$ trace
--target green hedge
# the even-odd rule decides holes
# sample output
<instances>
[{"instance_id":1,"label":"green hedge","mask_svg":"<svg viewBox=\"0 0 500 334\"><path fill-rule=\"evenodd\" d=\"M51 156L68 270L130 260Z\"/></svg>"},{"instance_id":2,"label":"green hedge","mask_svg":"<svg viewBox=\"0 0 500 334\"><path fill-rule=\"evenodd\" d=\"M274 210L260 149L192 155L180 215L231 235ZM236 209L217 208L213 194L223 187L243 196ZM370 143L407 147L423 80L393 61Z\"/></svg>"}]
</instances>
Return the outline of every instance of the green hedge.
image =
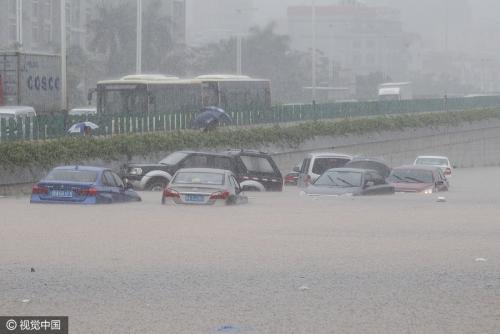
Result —
<instances>
[{"instance_id":1,"label":"green hedge","mask_svg":"<svg viewBox=\"0 0 500 334\"><path fill-rule=\"evenodd\" d=\"M49 167L60 164L74 164L93 159L102 159L106 161L118 160L124 156L131 157L135 155L146 155L157 152L204 148L252 148L261 147L267 144L283 144L292 147L297 147L306 140L318 136L337 136L375 132L439 126L451 126L463 123L496 118L500 118L500 109L489 110L450 112L444 112L390 116L382 116L370 118L345 119L338 121L325 121L311 122L285 127L281 126L238 129L234 130L224 129L208 133L189 131L175 132L164 134L130 135L122 135L109 138L98 138L72 137L43 141L0 143L0 165L4 169L11 170L16 168Z\"/></svg>"}]
</instances>

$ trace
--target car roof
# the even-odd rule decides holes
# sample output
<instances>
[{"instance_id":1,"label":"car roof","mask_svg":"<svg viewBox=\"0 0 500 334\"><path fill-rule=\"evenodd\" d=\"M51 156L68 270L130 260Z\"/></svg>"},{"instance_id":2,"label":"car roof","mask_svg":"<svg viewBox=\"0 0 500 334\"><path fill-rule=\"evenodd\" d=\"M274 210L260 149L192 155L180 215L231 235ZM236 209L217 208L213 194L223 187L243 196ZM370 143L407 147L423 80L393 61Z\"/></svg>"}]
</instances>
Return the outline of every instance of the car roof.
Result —
<instances>
[{"instance_id":1,"label":"car roof","mask_svg":"<svg viewBox=\"0 0 500 334\"><path fill-rule=\"evenodd\" d=\"M53 169L56 170L70 170L89 171L101 172L103 171L110 170L109 168L103 167L87 166L74 165L70 166L60 166Z\"/></svg>"},{"instance_id":2,"label":"car roof","mask_svg":"<svg viewBox=\"0 0 500 334\"><path fill-rule=\"evenodd\" d=\"M29 106L0 106L0 115L4 116L22 116L27 115L32 116L36 116L36 113L34 108Z\"/></svg>"},{"instance_id":3,"label":"car roof","mask_svg":"<svg viewBox=\"0 0 500 334\"><path fill-rule=\"evenodd\" d=\"M347 158L351 159L353 158L351 155L342 153L332 152L312 152L307 155L307 157L313 158L322 157L334 157Z\"/></svg>"},{"instance_id":4,"label":"car roof","mask_svg":"<svg viewBox=\"0 0 500 334\"><path fill-rule=\"evenodd\" d=\"M405 169L416 170L426 170L433 171L440 170L440 168L436 166L424 165L404 165L392 169L397 170Z\"/></svg>"},{"instance_id":5,"label":"car roof","mask_svg":"<svg viewBox=\"0 0 500 334\"><path fill-rule=\"evenodd\" d=\"M448 157L444 156L419 156L415 159L425 158L434 159L444 159L448 160Z\"/></svg>"},{"instance_id":6,"label":"car roof","mask_svg":"<svg viewBox=\"0 0 500 334\"><path fill-rule=\"evenodd\" d=\"M222 174L232 174L232 172L228 170L211 168L186 168L182 169L178 169L177 173L182 172L203 173Z\"/></svg>"}]
</instances>

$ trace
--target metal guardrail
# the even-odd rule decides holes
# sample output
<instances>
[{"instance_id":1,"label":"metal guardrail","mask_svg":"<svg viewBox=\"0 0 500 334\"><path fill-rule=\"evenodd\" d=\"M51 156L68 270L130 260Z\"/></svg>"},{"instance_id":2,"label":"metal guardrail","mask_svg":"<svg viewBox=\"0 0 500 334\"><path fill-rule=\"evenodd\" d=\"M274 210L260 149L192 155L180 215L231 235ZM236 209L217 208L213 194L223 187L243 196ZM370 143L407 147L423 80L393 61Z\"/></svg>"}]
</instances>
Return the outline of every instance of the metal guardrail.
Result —
<instances>
[{"instance_id":1,"label":"metal guardrail","mask_svg":"<svg viewBox=\"0 0 500 334\"><path fill-rule=\"evenodd\" d=\"M233 118L235 126L243 126L263 124L276 124L288 122L293 122L354 117L426 112L484 109L500 107L500 96L485 96L481 97L419 100L397 101L384 101L352 102L321 104L281 105L275 106L268 110L227 111ZM68 136L67 130L72 124L84 121L90 121L99 125L99 129L93 130L93 135L100 136L110 136L120 134L163 132L188 129L192 120L198 112L180 112L149 115L137 114L94 115L88 116L42 115L31 118L0 118L0 142L7 142L23 140L45 140Z\"/></svg>"}]
</instances>

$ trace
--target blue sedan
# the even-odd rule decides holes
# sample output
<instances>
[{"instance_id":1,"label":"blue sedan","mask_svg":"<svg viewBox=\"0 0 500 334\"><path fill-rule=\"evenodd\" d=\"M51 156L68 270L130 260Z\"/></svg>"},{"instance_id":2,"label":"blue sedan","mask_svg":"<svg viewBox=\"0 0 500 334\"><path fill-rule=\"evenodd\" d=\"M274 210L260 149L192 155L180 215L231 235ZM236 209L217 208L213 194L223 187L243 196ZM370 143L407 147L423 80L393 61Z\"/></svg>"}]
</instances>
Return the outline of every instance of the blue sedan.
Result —
<instances>
[{"instance_id":1,"label":"blue sedan","mask_svg":"<svg viewBox=\"0 0 500 334\"><path fill-rule=\"evenodd\" d=\"M62 203L85 204L115 203L120 202L137 202L142 200L138 194L132 189L124 185L120 177L115 173L108 169L99 167L77 166L65 166L55 168L42 180L32 187L31 203Z\"/></svg>"}]
</instances>

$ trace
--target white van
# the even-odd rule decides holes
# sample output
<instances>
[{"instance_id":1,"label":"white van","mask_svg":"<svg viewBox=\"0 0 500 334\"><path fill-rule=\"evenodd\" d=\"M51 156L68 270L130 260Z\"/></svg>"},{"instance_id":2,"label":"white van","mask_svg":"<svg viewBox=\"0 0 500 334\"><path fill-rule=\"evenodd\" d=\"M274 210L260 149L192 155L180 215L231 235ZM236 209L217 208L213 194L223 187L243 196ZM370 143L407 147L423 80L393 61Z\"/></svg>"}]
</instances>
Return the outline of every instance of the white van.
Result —
<instances>
[{"instance_id":1,"label":"white van","mask_svg":"<svg viewBox=\"0 0 500 334\"><path fill-rule=\"evenodd\" d=\"M296 169L295 171L299 172L298 183L298 187L304 188L314 181L326 171L333 168L340 168L345 166L349 162L354 158L350 155L341 153L327 152L322 153L310 153L303 161L302 165L299 170Z\"/></svg>"},{"instance_id":2,"label":"white van","mask_svg":"<svg viewBox=\"0 0 500 334\"><path fill-rule=\"evenodd\" d=\"M35 117L36 115L35 109L33 107L25 106L4 106L0 107L0 118L7 118L26 117Z\"/></svg>"}]
</instances>

